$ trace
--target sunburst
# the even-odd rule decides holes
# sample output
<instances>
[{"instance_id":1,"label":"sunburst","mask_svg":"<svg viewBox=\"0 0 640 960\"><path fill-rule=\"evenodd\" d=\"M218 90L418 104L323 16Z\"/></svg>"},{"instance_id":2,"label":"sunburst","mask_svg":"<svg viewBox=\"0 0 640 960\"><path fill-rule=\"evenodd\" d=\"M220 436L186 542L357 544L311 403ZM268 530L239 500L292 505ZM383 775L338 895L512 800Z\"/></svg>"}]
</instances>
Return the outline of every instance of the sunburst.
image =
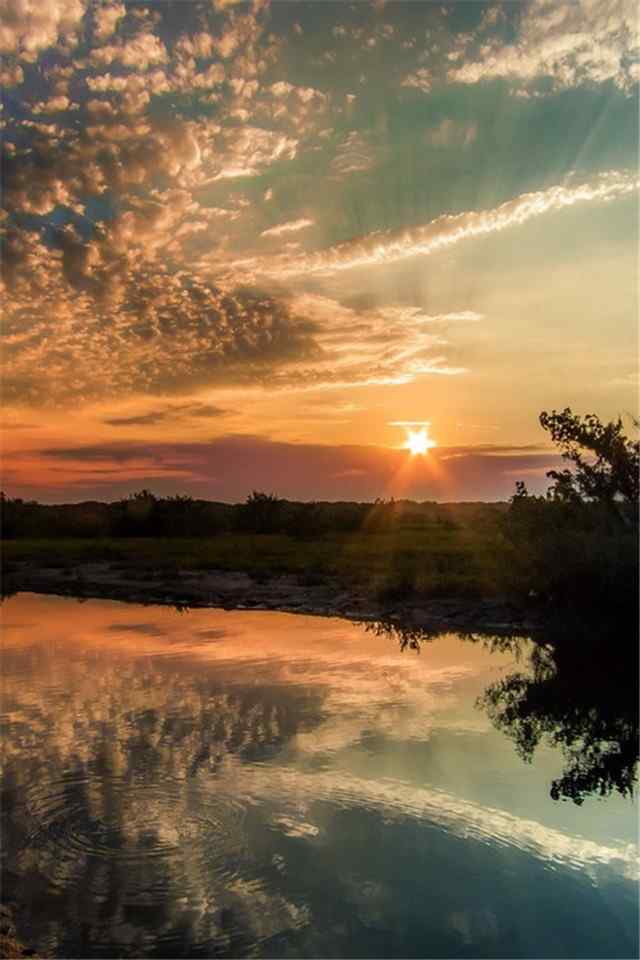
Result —
<instances>
[{"instance_id":1,"label":"sunburst","mask_svg":"<svg viewBox=\"0 0 640 960\"><path fill-rule=\"evenodd\" d=\"M421 455L426 455L430 449L437 445L435 441L428 436L428 428L425 426L419 429L406 428L407 436L405 447L409 450L412 456Z\"/></svg>"}]
</instances>

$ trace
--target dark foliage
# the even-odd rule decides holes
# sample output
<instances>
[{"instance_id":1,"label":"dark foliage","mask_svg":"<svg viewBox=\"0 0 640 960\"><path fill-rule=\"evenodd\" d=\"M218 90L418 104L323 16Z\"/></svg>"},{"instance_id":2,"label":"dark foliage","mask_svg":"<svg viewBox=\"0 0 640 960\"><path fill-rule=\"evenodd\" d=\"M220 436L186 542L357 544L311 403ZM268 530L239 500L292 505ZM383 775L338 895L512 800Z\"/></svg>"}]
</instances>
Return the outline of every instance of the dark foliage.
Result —
<instances>
[{"instance_id":1,"label":"dark foliage","mask_svg":"<svg viewBox=\"0 0 640 960\"><path fill-rule=\"evenodd\" d=\"M275 534L281 532L284 520L284 501L271 494L254 491L243 504L236 508L236 527L239 531L260 534Z\"/></svg>"},{"instance_id":2,"label":"dark foliage","mask_svg":"<svg viewBox=\"0 0 640 960\"><path fill-rule=\"evenodd\" d=\"M619 502L637 507L640 490L640 443L628 439L623 433L623 424L620 418L603 425L597 416L589 414L583 417L573 414L569 407L562 412L541 412L540 421L543 428L548 431L554 443L560 448L563 457L573 465L573 470L551 471L547 474L554 482L549 492L551 497L565 501L593 501L613 507ZM629 510L620 512L621 518L626 522Z\"/></svg>"},{"instance_id":3,"label":"dark foliage","mask_svg":"<svg viewBox=\"0 0 640 960\"><path fill-rule=\"evenodd\" d=\"M48 505L1 496L1 535L3 539L134 537L209 537L233 531L261 535L284 534L300 540L319 539L326 535L357 533L370 534L407 530L422 531L435 525L440 531L457 530L462 522L475 524L494 517L505 505L415 503L407 501L379 501L375 503L339 502L294 502L279 498L274 494L254 491L243 504L230 504L194 499L188 496L158 497L146 489L112 503L89 502L74 504Z\"/></svg>"},{"instance_id":4,"label":"dark foliage","mask_svg":"<svg viewBox=\"0 0 640 960\"><path fill-rule=\"evenodd\" d=\"M499 566L505 591L521 597L529 596L554 608L596 612L599 616L614 608L629 618L636 615L638 604L638 514L639 444L625 438L620 419L604 425L593 414L580 418L567 409L561 413L541 413L540 421L574 468L547 473L553 482L545 497L529 495L524 483L519 482L502 526L503 539Z\"/></svg>"},{"instance_id":5,"label":"dark foliage","mask_svg":"<svg viewBox=\"0 0 640 960\"><path fill-rule=\"evenodd\" d=\"M135 537L178 537L209 536L230 531L233 524L233 509L230 505L193 499L187 496L160 498L145 489L125 499L111 503L88 502L76 504L48 505L1 496L1 534L4 539Z\"/></svg>"}]
</instances>

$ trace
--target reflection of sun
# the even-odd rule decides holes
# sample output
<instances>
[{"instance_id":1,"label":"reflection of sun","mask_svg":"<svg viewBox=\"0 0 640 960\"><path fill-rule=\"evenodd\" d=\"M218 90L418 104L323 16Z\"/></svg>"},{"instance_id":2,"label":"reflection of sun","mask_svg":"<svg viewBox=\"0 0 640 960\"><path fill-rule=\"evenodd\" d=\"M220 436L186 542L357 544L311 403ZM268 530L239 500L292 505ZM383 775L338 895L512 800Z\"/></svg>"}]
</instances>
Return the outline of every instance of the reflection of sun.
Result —
<instances>
[{"instance_id":1,"label":"reflection of sun","mask_svg":"<svg viewBox=\"0 0 640 960\"><path fill-rule=\"evenodd\" d=\"M428 450L436 445L434 441L428 436L427 429L428 428L424 427L418 430L407 428L407 440L405 445L410 451L412 455L423 455L427 454Z\"/></svg>"}]
</instances>

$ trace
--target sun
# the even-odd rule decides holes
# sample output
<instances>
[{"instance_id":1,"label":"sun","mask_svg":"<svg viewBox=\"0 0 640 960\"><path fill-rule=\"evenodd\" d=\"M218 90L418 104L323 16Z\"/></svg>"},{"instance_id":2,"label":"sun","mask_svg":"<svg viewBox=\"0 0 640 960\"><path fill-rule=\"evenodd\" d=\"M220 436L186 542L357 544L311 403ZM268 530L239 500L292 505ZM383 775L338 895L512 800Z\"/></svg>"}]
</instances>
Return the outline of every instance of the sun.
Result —
<instances>
[{"instance_id":1,"label":"sun","mask_svg":"<svg viewBox=\"0 0 640 960\"><path fill-rule=\"evenodd\" d=\"M410 452L412 456L419 455L426 455L430 449L436 445L434 441L428 436L427 427L418 429L407 428L407 440L405 446Z\"/></svg>"}]
</instances>

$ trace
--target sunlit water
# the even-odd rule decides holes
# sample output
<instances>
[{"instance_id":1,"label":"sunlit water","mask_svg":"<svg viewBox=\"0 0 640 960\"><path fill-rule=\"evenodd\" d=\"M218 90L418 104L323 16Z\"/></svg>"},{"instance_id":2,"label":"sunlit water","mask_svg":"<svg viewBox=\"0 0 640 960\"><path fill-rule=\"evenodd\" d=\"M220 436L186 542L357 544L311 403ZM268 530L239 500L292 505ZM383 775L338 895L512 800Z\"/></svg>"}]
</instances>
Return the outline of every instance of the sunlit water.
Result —
<instances>
[{"instance_id":1,"label":"sunlit water","mask_svg":"<svg viewBox=\"0 0 640 960\"><path fill-rule=\"evenodd\" d=\"M550 783L564 768L560 750L541 745L528 765L516 753L511 739L495 729L477 701L487 687L515 669L526 670L526 644L520 659L450 635L401 653L395 640L346 621L262 612L178 611L168 608L21 595L5 602L2 681L3 753L3 897L13 904L19 933L42 957L637 957L638 951L636 804L616 794L604 800L587 797L582 806L550 799Z\"/></svg>"}]
</instances>

